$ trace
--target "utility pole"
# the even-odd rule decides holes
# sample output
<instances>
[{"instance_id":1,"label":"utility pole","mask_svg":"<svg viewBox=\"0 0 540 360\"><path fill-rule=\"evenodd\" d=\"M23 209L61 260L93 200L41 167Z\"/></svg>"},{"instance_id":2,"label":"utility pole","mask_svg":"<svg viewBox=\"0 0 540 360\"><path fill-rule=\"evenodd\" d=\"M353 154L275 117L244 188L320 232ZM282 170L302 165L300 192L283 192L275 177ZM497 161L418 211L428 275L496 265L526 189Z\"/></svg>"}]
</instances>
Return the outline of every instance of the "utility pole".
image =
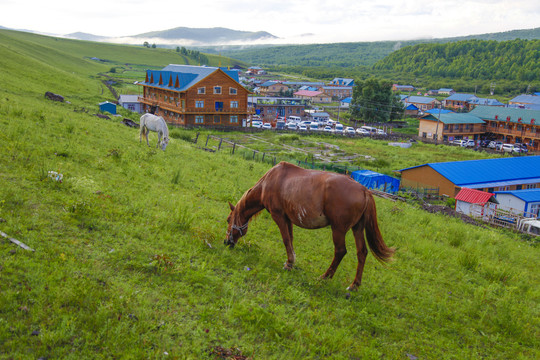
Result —
<instances>
[{"instance_id":1,"label":"utility pole","mask_svg":"<svg viewBox=\"0 0 540 360\"><path fill-rule=\"evenodd\" d=\"M442 104L440 102L439 107L438 119L437 121L435 137L435 145L439 144L438 143L438 130L440 119L441 112L441 108Z\"/></svg>"}]
</instances>

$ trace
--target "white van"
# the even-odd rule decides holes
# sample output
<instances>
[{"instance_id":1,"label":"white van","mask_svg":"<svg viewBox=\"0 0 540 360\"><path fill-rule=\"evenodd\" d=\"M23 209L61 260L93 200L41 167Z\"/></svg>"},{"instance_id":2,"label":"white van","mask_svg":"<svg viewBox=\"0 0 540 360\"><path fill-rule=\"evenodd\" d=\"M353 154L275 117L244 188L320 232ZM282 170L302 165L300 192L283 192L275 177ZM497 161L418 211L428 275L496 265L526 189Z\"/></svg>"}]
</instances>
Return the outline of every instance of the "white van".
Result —
<instances>
[{"instance_id":1,"label":"white van","mask_svg":"<svg viewBox=\"0 0 540 360\"><path fill-rule=\"evenodd\" d=\"M369 126L362 126L361 128L367 131L371 134L377 134L377 128Z\"/></svg>"},{"instance_id":2,"label":"white van","mask_svg":"<svg viewBox=\"0 0 540 360\"><path fill-rule=\"evenodd\" d=\"M288 116L287 119L288 122L291 122L298 123L302 121L301 117L297 116Z\"/></svg>"}]
</instances>

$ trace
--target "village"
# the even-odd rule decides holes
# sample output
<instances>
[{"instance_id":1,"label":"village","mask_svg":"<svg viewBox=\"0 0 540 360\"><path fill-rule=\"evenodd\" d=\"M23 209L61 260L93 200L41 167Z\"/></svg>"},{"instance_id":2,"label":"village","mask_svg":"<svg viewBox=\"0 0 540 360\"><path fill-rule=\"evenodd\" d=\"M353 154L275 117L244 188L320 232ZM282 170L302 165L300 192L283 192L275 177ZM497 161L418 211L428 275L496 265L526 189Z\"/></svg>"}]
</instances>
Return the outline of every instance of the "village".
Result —
<instances>
[{"instance_id":1,"label":"village","mask_svg":"<svg viewBox=\"0 0 540 360\"><path fill-rule=\"evenodd\" d=\"M497 225L524 230L524 219L534 221L526 223L530 233L540 234L540 221L536 220L540 212L540 156L534 156L540 149L540 94L520 95L504 104L492 98L481 98L473 94L462 94L448 88L419 92L412 86L395 84L392 89L399 95L407 117L417 118L419 122L417 140L439 144L488 149L510 155L498 159L432 164L422 164L406 169L396 169L401 183L397 188L434 189L437 195L456 199L456 210L471 216L492 222L502 219ZM130 96L135 104L120 98L120 105L142 112L152 112L163 117L169 124L190 127L246 128L257 127L262 129L311 133L319 131L336 135L385 137L392 133L392 124L343 124L340 118L332 119L327 108L338 114L347 112L351 105L354 83L354 79L336 78L329 82L314 82L263 80L257 78L268 73L259 67L251 67L245 71L200 66L170 65L161 70L149 70L142 85L142 96ZM372 173L366 180L374 190L384 190L397 179L391 177L373 182ZM439 101L435 96L445 96Z\"/></svg>"}]
</instances>

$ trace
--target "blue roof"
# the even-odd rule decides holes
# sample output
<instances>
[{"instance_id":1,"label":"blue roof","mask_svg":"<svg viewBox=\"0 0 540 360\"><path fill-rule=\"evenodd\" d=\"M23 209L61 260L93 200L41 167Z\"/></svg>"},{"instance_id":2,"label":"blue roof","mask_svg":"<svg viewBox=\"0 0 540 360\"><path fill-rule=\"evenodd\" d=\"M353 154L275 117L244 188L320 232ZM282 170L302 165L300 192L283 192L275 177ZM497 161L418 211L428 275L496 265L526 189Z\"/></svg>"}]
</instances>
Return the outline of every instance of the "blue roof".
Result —
<instances>
[{"instance_id":1,"label":"blue roof","mask_svg":"<svg viewBox=\"0 0 540 360\"><path fill-rule=\"evenodd\" d=\"M262 87L268 87L274 85L278 83L277 81L270 81L270 80L265 82L259 85Z\"/></svg>"},{"instance_id":2,"label":"blue roof","mask_svg":"<svg viewBox=\"0 0 540 360\"><path fill-rule=\"evenodd\" d=\"M501 191L496 191L495 194L509 194L514 196L526 202L540 202L540 189L529 189L525 190L521 190Z\"/></svg>"},{"instance_id":3,"label":"blue roof","mask_svg":"<svg viewBox=\"0 0 540 360\"><path fill-rule=\"evenodd\" d=\"M418 107L417 108L414 104L410 104L404 109L407 110L419 110Z\"/></svg>"},{"instance_id":4,"label":"blue roof","mask_svg":"<svg viewBox=\"0 0 540 360\"><path fill-rule=\"evenodd\" d=\"M406 99L407 102L412 103L430 104L434 101L436 101L436 99L431 97L419 96L409 96L408 99Z\"/></svg>"},{"instance_id":5,"label":"blue roof","mask_svg":"<svg viewBox=\"0 0 540 360\"><path fill-rule=\"evenodd\" d=\"M514 102L530 104L540 105L540 96L532 95L520 95L510 100L510 102Z\"/></svg>"},{"instance_id":6,"label":"blue roof","mask_svg":"<svg viewBox=\"0 0 540 360\"><path fill-rule=\"evenodd\" d=\"M354 86L354 79L342 78L334 78L331 83L332 84L336 85L349 86Z\"/></svg>"},{"instance_id":7,"label":"blue roof","mask_svg":"<svg viewBox=\"0 0 540 360\"><path fill-rule=\"evenodd\" d=\"M497 106L503 106L506 104L502 103L496 99L481 98L477 98L470 101L468 101L472 104L480 105Z\"/></svg>"},{"instance_id":8,"label":"blue roof","mask_svg":"<svg viewBox=\"0 0 540 360\"><path fill-rule=\"evenodd\" d=\"M451 110L435 108L425 111L424 112L436 115L440 114L444 114L452 112Z\"/></svg>"},{"instance_id":9,"label":"blue roof","mask_svg":"<svg viewBox=\"0 0 540 360\"><path fill-rule=\"evenodd\" d=\"M478 96L471 94L464 94L456 93L454 94L449 96L446 100L461 101L471 101L478 98L476 97Z\"/></svg>"},{"instance_id":10,"label":"blue roof","mask_svg":"<svg viewBox=\"0 0 540 360\"><path fill-rule=\"evenodd\" d=\"M340 101L343 103L351 103L352 99L352 97L349 97L345 98L342 100Z\"/></svg>"},{"instance_id":11,"label":"blue roof","mask_svg":"<svg viewBox=\"0 0 540 360\"><path fill-rule=\"evenodd\" d=\"M174 89L178 91L185 91L219 69L216 67L181 65L170 64L161 70L147 70L148 82L143 82L143 84L148 85L165 88ZM236 82L239 82L238 71L230 70L220 68Z\"/></svg>"},{"instance_id":12,"label":"blue roof","mask_svg":"<svg viewBox=\"0 0 540 360\"><path fill-rule=\"evenodd\" d=\"M450 88L449 88L441 88L437 91L442 92L450 92L454 90Z\"/></svg>"},{"instance_id":13,"label":"blue roof","mask_svg":"<svg viewBox=\"0 0 540 360\"><path fill-rule=\"evenodd\" d=\"M417 166L399 170L400 172L407 170L424 166L428 166L446 178L457 186L472 188L483 188L500 186L512 184L516 184L535 183L540 182L540 156L523 156L515 157L450 162L436 163L429 163Z\"/></svg>"}]
</instances>

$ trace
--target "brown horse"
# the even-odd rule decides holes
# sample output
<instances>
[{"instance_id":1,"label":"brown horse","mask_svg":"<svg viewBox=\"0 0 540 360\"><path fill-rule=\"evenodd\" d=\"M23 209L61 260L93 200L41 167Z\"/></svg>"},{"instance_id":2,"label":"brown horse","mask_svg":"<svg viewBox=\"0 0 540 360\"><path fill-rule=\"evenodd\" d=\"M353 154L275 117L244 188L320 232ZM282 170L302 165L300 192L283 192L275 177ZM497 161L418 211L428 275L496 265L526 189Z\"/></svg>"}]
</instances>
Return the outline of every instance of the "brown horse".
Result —
<instances>
[{"instance_id":1,"label":"brown horse","mask_svg":"<svg viewBox=\"0 0 540 360\"><path fill-rule=\"evenodd\" d=\"M292 269L295 262L295 253L293 247L293 225L308 229L317 229L331 225L335 250L332 264L320 278L332 278L346 252L345 234L352 228L357 250L358 265L355 279L347 289L354 290L360 285L365 261L368 251L364 237L365 230L369 246L374 256L381 262L387 262L391 260L394 249L387 246L382 239L377 222L375 202L370 191L362 185L344 175L323 171L307 170L285 162L281 162L268 171L252 188L246 191L235 207L229 202L231 212L227 218L228 226L226 244L233 248L238 239L247 233L250 219L265 208L269 212L280 230L287 253L286 269Z\"/></svg>"}]
</instances>

